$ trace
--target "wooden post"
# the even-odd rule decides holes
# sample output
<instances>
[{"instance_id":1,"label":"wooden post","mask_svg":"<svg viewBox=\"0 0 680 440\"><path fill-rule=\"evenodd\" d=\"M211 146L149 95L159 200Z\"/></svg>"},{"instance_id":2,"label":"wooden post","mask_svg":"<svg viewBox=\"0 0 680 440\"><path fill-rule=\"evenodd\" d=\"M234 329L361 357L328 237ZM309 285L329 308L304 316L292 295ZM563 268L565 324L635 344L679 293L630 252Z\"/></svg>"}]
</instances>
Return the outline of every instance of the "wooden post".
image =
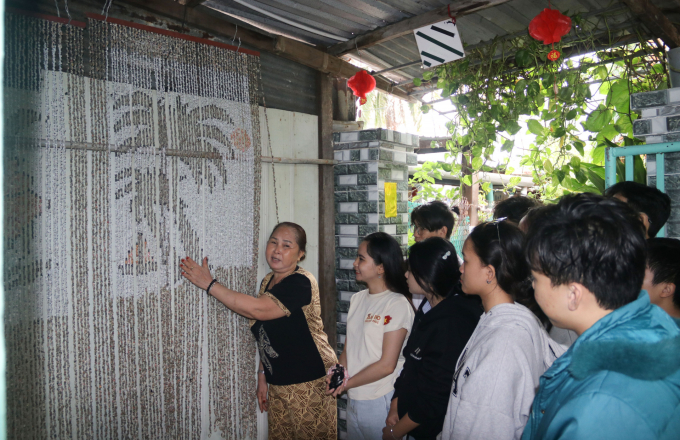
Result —
<instances>
[{"instance_id":1,"label":"wooden post","mask_svg":"<svg viewBox=\"0 0 680 440\"><path fill-rule=\"evenodd\" d=\"M473 173L472 175L473 185L470 187L463 184L465 196L469 203L469 208L470 226L476 226L479 222L478 214L479 202L479 184L477 180L477 173Z\"/></svg>"},{"instance_id":2,"label":"wooden post","mask_svg":"<svg viewBox=\"0 0 680 440\"><path fill-rule=\"evenodd\" d=\"M473 173L471 168L470 161L466 156L465 153L469 151L469 147L464 147L461 162L461 172L463 176L470 175L472 183L472 186L465 185L461 180L461 186L463 190L463 195L466 199L469 205L468 212L471 227L476 226L479 222L478 216L479 200L479 186L477 173Z\"/></svg>"},{"instance_id":3,"label":"wooden post","mask_svg":"<svg viewBox=\"0 0 680 440\"><path fill-rule=\"evenodd\" d=\"M332 166L319 166L319 277L318 281L320 292L322 318L325 331L332 347L337 350L337 293L335 279L335 213L334 190L334 170ZM318 89L319 111L318 121L319 145L319 159L333 159L333 104L332 99L334 91L332 79L326 74L318 72Z\"/></svg>"},{"instance_id":4,"label":"wooden post","mask_svg":"<svg viewBox=\"0 0 680 440\"><path fill-rule=\"evenodd\" d=\"M351 90L347 85L347 78L333 78L333 84L334 88L333 101L334 106L333 111L333 119L336 121L355 121L357 112L356 105L356 98Z\"/></svg>"}]
</instances>

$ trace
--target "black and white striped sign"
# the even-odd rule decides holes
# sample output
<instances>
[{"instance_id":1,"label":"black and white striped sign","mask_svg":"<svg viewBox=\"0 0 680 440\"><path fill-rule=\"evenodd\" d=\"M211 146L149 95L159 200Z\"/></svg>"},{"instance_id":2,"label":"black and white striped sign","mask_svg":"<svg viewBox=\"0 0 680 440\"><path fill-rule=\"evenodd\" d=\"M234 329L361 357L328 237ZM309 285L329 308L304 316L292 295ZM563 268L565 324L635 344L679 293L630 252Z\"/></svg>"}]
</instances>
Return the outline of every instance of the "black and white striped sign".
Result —
<instances>
[{"instance_id":1,"label":"black and white striped sign","mask_svg":"<svg viewBox=\"0 0 680 440\"><path fill-rule=\"evenodd\" d=\"M425 67L432 67L459 59L465 56L459 32L457 27L450 19L436 24L427 26L414 30L414 34L422 61Z\"/></svg>"}]
</instances>

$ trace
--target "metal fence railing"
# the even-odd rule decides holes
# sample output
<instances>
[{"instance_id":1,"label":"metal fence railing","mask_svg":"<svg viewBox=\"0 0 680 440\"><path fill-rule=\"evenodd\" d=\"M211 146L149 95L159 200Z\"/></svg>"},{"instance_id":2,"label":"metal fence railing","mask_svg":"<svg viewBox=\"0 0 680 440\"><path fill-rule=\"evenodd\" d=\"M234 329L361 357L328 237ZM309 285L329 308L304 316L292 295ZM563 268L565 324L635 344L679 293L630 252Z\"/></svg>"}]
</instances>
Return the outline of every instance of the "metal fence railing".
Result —
<instances>
[{"instance_id":1,"label":"metal fence railing","mask_svg":"<svg viewBox=\"0 0 680 440\"><path fill-rule=\"evenodd\" d=\"M641 155L655 155L656 169L656 188L665 193L665 162L664 153L680 152L680 142L668 142L663 143L624 147L607 147L605 150L605 186L608 188L617 182L617 173L616 166L617 158L622 157L625 163L625 181L630 181L634 180L634 157ZM666 237L666 227L664 226L657 235L659 237Z\"/></svg>"},{"instance_id":2,"label":"metal fence railing","mask_svg":"<svg viewBox=\"0 0 680 440\"><path fill-rule=\"evenodd\" d=\"M462 258L462 252L464 243L470 232L470 224L469 217L465 217L455 226L450 239L451 242L454 246L458 255Z\"/></svg>"}]
</instances>

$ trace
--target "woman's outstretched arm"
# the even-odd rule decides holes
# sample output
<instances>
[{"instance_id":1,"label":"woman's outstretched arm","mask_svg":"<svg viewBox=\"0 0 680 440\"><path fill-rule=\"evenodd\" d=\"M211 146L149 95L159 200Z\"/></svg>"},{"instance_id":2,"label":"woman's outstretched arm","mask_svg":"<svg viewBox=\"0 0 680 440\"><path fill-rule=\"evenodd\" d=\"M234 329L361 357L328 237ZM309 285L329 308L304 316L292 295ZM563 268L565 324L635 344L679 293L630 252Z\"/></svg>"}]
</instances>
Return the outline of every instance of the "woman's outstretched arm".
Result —
<instances>
[{"instance_id":1,"label":"woman's outstretched arm","mask_svg":"<svg viewBox=\"0 0 680 440\"><path fill-rule=\"evenodd\" d=\"M209 294L216 298L231 310L247 318L263 321L271 320L286 316L286 312L270 298L265 296L257 298L229 289L216 282L210 289ZM208 288L213 279L208 266L208 258L204 257L202 266L187 256L180 264L182 275L195 285L204 290Z\"/></svg>"}]
</instances>

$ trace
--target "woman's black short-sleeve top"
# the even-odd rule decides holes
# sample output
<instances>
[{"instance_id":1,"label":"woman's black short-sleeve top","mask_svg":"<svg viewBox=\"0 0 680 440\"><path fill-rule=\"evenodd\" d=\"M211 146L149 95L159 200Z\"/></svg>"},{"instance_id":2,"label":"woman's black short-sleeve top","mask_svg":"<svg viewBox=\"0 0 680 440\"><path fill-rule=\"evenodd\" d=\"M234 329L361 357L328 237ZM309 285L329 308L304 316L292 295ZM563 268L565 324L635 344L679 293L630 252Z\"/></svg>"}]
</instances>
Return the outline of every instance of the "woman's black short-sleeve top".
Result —
<instances>
[{"instance_id":1,"label":"woman's black short-sleeve top","mask_svg":"<svg viewBox=\"0 0 680 440\"><path fill-rule=\"evenodd\" d=\"M328 368L337 362L335 354L324 332L321 317L319 290L314 276L298 266L295 271L270 289L269 286L273 273L266 276L262 281L259 296L269 296L284 312L286 316L268 321L251 321L251 330L256 339L267 382L274 385L288 385L307 382L321 378L325 375Z\"/></svg>"}]
</instances>

